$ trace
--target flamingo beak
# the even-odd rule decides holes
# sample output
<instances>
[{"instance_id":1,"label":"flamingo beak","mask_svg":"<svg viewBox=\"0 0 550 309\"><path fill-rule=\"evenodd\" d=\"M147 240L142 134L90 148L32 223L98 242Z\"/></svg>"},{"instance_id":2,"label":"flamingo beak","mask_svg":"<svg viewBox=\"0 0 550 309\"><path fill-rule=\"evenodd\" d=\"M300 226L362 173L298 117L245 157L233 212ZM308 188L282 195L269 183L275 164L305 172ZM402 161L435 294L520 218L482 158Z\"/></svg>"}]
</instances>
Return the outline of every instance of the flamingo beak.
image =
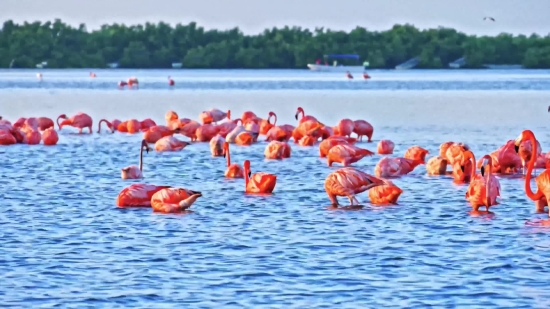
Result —
<instances>
[{"instance_id":1,"label":"flamingo beak","mask_svg":"<svg viewBox=\"0 0 550 309\"><path fill-rule=\"evenodd\" d=\"M483 166L480 168L480 172L483 177L485 174L485 166Z\"/></svg>"},{"instance_id":2,"label":"flamingo beak","mask_svg":"<svg viewBox=\"0 0 550 309\"><path fill-rule=\"evenodd\" d=\"M249 170L248 175L249 179L250 178L252 174Z\"/></svg>"},{"instance_id":3,"label":"flamingo beak","mask_svg":"<svg viewBox=\"0 0 550 309\"><path fill-rule=\"evenodd\" d=\"M463 165L460 166L462 172L464 173L464 169L465 170Z\"/></svg>"},{"instance_id":4,"label":"flamingo beak","mask_svg":"<svg viewBox=\"0 0 550 309\"><path fill-rule=\"evenodd\" d=\"M298 113L295 114L295 119L298 120Z\"/></svg>"}]
</instances>

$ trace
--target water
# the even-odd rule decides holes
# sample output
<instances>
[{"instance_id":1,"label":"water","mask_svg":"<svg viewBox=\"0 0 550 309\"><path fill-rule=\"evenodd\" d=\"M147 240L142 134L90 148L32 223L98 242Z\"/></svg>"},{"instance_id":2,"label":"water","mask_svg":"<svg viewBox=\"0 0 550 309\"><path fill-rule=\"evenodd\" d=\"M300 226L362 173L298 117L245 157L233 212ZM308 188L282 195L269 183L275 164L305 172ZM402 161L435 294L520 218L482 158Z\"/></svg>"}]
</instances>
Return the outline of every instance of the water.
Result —
<instances>
[{"instance_id":1,"label":"water","mask_svg":"<svg viewBox=\"0 0 550 309\"><path fill-rule=\"evenodd\" d=\"M502 188L501 204L494 207L495 217L471 217L464 197L466 186L454 185L449 177L428 177L424 166L393 182L404 190L397 206L385 207L369 205L367 193L357 197L366 206L360 211L330 211L322 183L331 170L318 155L318 148L292 146L292 158L282 161L263 160L264 142L248 147L231 147L233 162L252 161L252 172L265 171L278 175L275 193L269 197L245 196L243 180L224 180L224 158L211 158L207 144L193 144L181 152L144 154L144 183L180 186L204 192L192 209L196 212L188 215L157 215L149 209L117 209L115 199L121 189L136 181L121 181L120 168L137 163L141 135L109 134L77 135L74 130L64 128L57 147L19 145L0 148L0 275L0 307L65 308L213 308L422 308L432 306L444 308L547 308L550 304L548 271L544 265L550 257L549 229L525 227L525 221L548 216L535 214L533 202L525 197L522 179L499 178ZM349 89L344 85L366 81L343 82L333 75L266 71L222 72L218 78L210 71L191 71L182 83L174 71L99 71L96 81L89 81L85 70L44 72L44 81L39 87L33 71L0 72L0 115L12 120L22 116L51 116L88 112L96 122L101 118L152 118L162 124L165 112L172 108L182 117L197 118L200 111L213 107L232 110L234 116L251 109L264 118L270 110L276 111L280 123L293 123L296 106L332 125L341 118L364 119L374 124L374 143L358 144L373 151L381 138L396 142L395 156L402 155L409 146L420 145L437 155L439 144L448 140L468 142L478 158L492 151L527 128L533 130L545 151L549 151L550 135L548 131L550 92L541 90L549 80L544 71L477 72L380 72L381 78L411 85L421 80L430 90ZM134 75L139 77L143 88L136 92L112 89L112 82ZM297 81L306 87L322 81L339 90L287 89L276 85ZM375 155L353 165L371 174L381 156ZM177 89L169 90L159 83L170 73L176 79ZM540 91L522 91L505 86L527 82ZM497 79L502 87L482 92L475 84L493 83ZM469 89L451 90L456 81L475 81ZM180 89L181 84L203 83L199 89ZM270 85L252 92L247 85ZM94 88L84 85L97 82L108 86Z\"/></svg>"}]
</instances>

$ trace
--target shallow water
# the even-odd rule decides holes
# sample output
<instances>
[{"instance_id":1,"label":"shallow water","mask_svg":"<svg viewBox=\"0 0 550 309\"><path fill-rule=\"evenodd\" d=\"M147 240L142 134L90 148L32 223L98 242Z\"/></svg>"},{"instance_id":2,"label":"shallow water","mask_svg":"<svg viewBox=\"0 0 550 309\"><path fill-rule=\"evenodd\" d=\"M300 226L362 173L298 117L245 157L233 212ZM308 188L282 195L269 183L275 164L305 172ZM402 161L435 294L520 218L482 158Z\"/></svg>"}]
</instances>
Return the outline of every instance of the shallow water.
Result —
<instances>
[{"instance_id":1,"label":"shallow water","mask_svg":"<svg viewBox=\"0 0 550 309\"><path fill-rule=\"evenodd\" d=\"M248 147L231 146L233 162L252 161L252 171L274 172L278 177L274 195L268 197L244 196L244 180L224 180L224 158L211 158L207 144L193 144L180 153L145 153L145 183L182 186L204 192L193 208L193 215L160 215L148 209L119 209L113 205L119 191L133 182L120 180L120 168L137 163L141 135L109 134L78 135L64 127L57 147L19 145L0 148L0 226L0 305L37 308L58 307L159 308L243 308L394 308L451 307L504 308L548 308L550 301L546 288L550 282L544 263L550 258L549 229L526 227L525 221L548 216L534 214L534 203L525 197L522 179L500 178L502 196L493 217L471 217L464 195L467 186L454 185L449 177L428 177L423 166L393 182L404 190L397 206L383 207L369 205L367 193L357 196L366 205L362 211L330 211L322 183L331 170L318 155L318 148L292 146L292 158L282 161L263 160L264 142ZM546 153L550 140L548 131L550 92L544 91L355 91L312 91L182 90L101 91L92 89L27 89L23 86L0 90L0 115L12 120L20 116L56 116L62 113L88 112L94 119L152 118L161 124L168 108L177 111L181 117L197 118L199 111L213 107L230 110L237 116L249 109L262 116L272 109L278 114L280 123L295 123L294 112L298 105L324 123L333 124L341 118L364 119L374 124L374 143L358 144L373 151L381 138L396 142L395 156L402 155L409 146L420 145L436 156L440 143L450 140L466 142L479 157L494 150L526 128L533 130ZM353 164L358 168L372 174L380 155ZM0 73L0 80L10 79L8 73ZM484 79L474 72L471 79ZM270 73L263 73L257 78L268 78ZM450 76L441 79L452 84ZM151 78L165 73L153 72Z\"/></svg>"}]
</instances>

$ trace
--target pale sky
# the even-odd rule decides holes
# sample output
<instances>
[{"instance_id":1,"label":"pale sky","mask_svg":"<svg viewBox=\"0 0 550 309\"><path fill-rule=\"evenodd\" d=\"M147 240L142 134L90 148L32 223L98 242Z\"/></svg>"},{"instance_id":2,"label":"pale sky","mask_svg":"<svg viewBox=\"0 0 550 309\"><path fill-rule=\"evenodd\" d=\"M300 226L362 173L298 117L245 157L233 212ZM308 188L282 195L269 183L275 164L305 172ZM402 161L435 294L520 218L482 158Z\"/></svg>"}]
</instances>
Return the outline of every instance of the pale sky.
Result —
<instances>
[{"instance_id":1,"label":"pale sky","mask_svg":"<svg viewBox=\"0 0 550 309\"><path fill-rule=\"evenodd\" d=\"M228 29L237 26L245 33L259 33L266 28L286 26L299 26L312 29L317 26L338 30L350 30L358 26L366 27L371 30L385 30L397 23L410 23L420 28L451 27L468 34L493 35L503 32L518 34L526 34L537 33L541 35L550 35L550 0L302 0L0 0L0 22L11 19L19 23L26 21L44 21L59 18L73 25L85 23L89 29L97 29L102 24L114 22L132 24L163 21L173 25L179 22L185 24L194 21L204 28ZM482 21L485 16L495 17L496 22Z\"/></svg>"}]
</instances>

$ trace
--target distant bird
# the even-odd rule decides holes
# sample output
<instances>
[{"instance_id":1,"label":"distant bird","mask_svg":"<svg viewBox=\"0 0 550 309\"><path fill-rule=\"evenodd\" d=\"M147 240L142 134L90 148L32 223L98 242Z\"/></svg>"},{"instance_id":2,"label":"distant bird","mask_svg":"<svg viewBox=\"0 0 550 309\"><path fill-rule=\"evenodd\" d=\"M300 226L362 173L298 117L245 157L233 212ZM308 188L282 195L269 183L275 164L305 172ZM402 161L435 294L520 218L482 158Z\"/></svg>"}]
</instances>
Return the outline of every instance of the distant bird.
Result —
<instances>
[{"instance_id":1,"label":"distant bird","mask_svg":"<svg viewBox=\"0 0 550 309\"><path fill-rule=\"evenodd\" d=\"M550 105L548 108L548 112L550 112Z\"/></svg>"},{"instance_id":2,"label":"distant bird","mask_svg":"<svg viewBox=\"0 0 550 309\"><path fill-rule=\"evenodd\" d=\"M491 17L484 17L483 21L484 20L489 20L495 22L495 19Z\"/></svg>"}]
</instances>

